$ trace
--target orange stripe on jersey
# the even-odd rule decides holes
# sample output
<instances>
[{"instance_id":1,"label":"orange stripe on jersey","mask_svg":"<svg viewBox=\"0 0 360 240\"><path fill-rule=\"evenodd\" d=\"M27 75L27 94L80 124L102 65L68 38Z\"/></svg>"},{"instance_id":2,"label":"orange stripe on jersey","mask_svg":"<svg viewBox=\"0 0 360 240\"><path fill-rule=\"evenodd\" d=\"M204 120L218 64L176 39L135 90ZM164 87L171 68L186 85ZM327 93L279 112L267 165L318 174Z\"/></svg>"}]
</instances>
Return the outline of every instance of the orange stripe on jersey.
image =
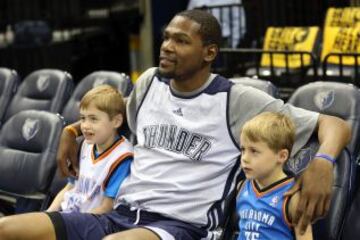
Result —
<instances>
[{"instance_id":1,"label":"orange stripe on jersey","mask_svg":"<svg viewBox=\"0 0 360 240\"><path fill-rule=\"evenodd\" d=\"M109 172L106 177L103 183L103 185L102 186L104 190L105 188L108 183L108 180L109 182L111 176L115 170L123 161L124 160L129 157L133 157L133 153L129 152L127 153L126 153L120 156L111 166L109 170Z\"/></svg>"},{"instance_id":2,"label":"orange stripe on jersey","mask_svg":"<svg viewBox=\"0 0 360 240\"><path fill-rule=\"evenodd\" d=\"M94 148L95 146L94 144L93 148L91 152L91 155L92 163L95 164L105 158L118 146L125 141L125 138L123 137L121 138L114 144L108 149L102 153L97 157L99 158L95 158L94 152Z\"/></svg>"},{"instance_id":3,"label":"orange stripe on jersey","mask_svg":"<svg viewBox=\"0 0 360 240\"><path fill-rule=\"evenodd\" d=\"M283 202L282 211L283 218L285 222L288 226L290 228L292 228L293 227L290 221L288 214L287 207L289 203L290 197L288 196L286 197L285 198Z\"/></svg>"},{"instance_id":4,"label":"orange stripe on jersey","mask_svg":"<svg viewBox=\"0 0 360 240\"><path fill-rule=\"evenodd\" d=\"M268 190L267 187L265 191L259 191L255 185L255 181L254 180L252 181L251 182L252 187L255 193L257 198L259 198L272 191L283 186L284 185L288 184L289 182L293 181L293 178L289 178L291 179L288 179L278 184L274 185L274 186L269 188Z\"/></svg>"}]
</instances>

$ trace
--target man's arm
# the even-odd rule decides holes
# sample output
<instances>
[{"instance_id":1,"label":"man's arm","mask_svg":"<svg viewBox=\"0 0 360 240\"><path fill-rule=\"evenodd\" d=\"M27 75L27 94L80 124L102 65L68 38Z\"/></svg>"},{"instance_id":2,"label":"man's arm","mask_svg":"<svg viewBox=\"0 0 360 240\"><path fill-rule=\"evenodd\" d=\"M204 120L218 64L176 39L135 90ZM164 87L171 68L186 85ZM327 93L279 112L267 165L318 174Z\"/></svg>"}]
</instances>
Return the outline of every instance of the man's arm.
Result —
<instances>
[{"instance_id":1,"label":"man's arm","mask_svg":"<svg viewBox=\"0 0 360 240\"><path fill-rule=\"evenodd\" d=\"M300 233L304 233L308 225L317 218L324 217L327 213L330 207L333 179L333 164L329 161L323 158L313 158L308 167L304 172L297 180L295 186L286 195L292 194L300 189L300 199L292 222L299 227ZM339 118L331 116L320 114L318 121L318 137L320 145L318 152L319 153L327 155L335 159L349 142L351 137L350 126L344 121Z\"/></svg>"},{"instance_id":2,"label":"man's arm","mask_svg":"<svg viewBox=\"0 0 360 240\"><path fill-rule=\"evenodd\" d=\"M80 126L80 122L78 121L64 128L61 135L57 155L57 162L61 175L66 176L70 176L77 177L79 169L78 164L79 166L78 159L78 144L75 139L81 134Z\"/></svg>"},{"instance_id":3,"label":"man's arm","mask_svg":"<svg viewBox=\"0 0 360 240\"><path fill-rule=\"evenodd\" d=\"M300 234L300 232L299 225L294 227L295 237L296 240L313 240L312 231L312 227L310 223L308 226L307 224L306 231L302 234ZM299 192L297 192L293 195L292 195L289 201L288 217L290 218L290 222L292 223L293 222L292 220L294 217L299 200Z\"/></svg>"}]
</instances>

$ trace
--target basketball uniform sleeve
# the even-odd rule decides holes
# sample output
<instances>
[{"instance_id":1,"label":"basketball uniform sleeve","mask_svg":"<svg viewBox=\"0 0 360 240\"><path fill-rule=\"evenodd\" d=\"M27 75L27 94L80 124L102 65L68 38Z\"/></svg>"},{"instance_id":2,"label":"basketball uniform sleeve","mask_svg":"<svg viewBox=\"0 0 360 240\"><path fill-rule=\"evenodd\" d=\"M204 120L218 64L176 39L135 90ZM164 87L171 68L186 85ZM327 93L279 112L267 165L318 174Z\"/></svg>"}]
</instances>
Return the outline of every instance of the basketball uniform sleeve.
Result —
<instances>
[{"instance_id":1,"label":"basketball uniform sleeve","mask_svg":"<svg viewBox=\"0 0 360 240\"><path fill-rule=\"evenodd\" d=\"M295 107L289 104L285 104L282 100L273 98L273 97L262 91L257 89L239 84L234 84L230 90L229 107L229 125L233 136L238 145L240 142L240 131L244 123L253 117L262 112L268 111L273 112L280 112L290 117L294 122L296 126L296 141L293 147L292 156L303 147L311 136L317 124L319 113Z\"/></svg>"},{"instance_id":2,"label":"basketball uniform sleeve","mask_svg":"<svg viewBox=\"0 0 360 240\"><path fill-rule=\"evenodd\" d=\"M106 186L104 195L110 198L115 198L120 187L125 178L129 175L130 171L130 166L133 158L131 157L130 157L126 159L116 168L118 169L114 170Z\"/></svg>"},{"instance_id":3,"label":"basketball uniform sleeve","mask_svg":"<svg viewBox=\"0 0 360 240\"><path fill-rule=\"evenodd\" d=\"M126 112L127 120L128 125L133 134L134 132L135 134L136 124L136 114L139 107L151 83L151 81L156 73L157 69L158 68L151 68L147 70L142 74L140 76L137 80L133 90L129 96L127 100Z\"/></svg>"}]
</instances>

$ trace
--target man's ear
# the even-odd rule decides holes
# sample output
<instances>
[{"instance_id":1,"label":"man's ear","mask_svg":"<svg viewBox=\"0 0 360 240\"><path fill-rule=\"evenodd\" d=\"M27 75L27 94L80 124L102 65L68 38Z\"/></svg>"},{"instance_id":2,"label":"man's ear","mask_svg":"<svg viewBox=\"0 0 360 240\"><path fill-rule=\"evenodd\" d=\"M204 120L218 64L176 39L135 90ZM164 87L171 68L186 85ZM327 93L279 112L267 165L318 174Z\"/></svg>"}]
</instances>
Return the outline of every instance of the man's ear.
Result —
<instances>
[{"instance_id":1,"label":"man's ear","mask_svg":"<svg viewBox=\"0 0 360 240\"><path fill-rule=\"evenodd\" d=\"M279 159L278 157L279 163L283 163L287 161L287 159L291 156L289 156L290 154L288 150L286 149L281 149L278 153Z\"/></svg>"},{"instance_id":2,"label":"man's ear","mask_svg":"<svg viewBox=\"0 0 360 240\"><path fill-rule=\"evenodd\" d=\"M217 55L219 50L218 46L215 44L211 44L207 45L204 49L205 53L204 51L204 61L209 63L212 62L213 62Z\"/></svg>"},{"instance_id":3,"label":"man's ear","mask_svg":"<svg viewBox=\"0 0 360 240\"><path fill-rule=\"evenodd\" d=\"M123 122L123 116L122 114L118 114L113 117L114 127L116 128L120 128L122 126Z\"/></svg>"}]
</instances>

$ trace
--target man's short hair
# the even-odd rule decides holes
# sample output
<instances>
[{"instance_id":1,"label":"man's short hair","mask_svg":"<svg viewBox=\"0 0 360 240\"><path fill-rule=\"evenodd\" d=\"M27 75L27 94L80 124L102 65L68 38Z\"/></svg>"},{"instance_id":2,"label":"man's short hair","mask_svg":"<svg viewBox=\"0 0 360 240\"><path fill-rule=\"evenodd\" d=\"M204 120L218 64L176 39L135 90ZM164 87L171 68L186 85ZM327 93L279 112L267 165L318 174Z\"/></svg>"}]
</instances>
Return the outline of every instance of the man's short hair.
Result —
<instances>
[{"instance_id":1,"label":"man's short hair","mask_svg":"<svg viewBox=\"0 0 360 240\"><path fill-rule=\"evenodd\" d=\"M279 113L271 112L263 112L245 123L242 129L241 134L243 137L253 142L265 142L272 151L277 152L283 149L287 149L290 154L295 140L295 125L291 119L287 116L283 114Z\"/></svg>"},{"instance_id":2,"label":"man's short hair","mask_svg":"<svg viewBox=\"0 0 360 240\"><path fill-rule=\"evenodd\" d=\"M202 39L204 45L208 45L213 44L217 45L217 47L220 47L222 39L221 27L217 19L211 14L210 13L203 10L198 10L194 9L196 10L189 10L183 11L177 14L176 15L176 16L180 16L188 18L196 22L200 25L199 33Z\"/></svg>"},{"instance_id":3,"label":"man's short hair","mask_svg":"<svg viewBox=\"0 0 360 240\"><path fill-rule=\"evenodd\" d=\"M118 90L113 87L109 85L100 85L88 91L83 97L80 102L80 109L86 109L90 104L94 104L96 108L108 114L111 119L118 114L124 115L125 111L125 105L122 94Z\"/></svg>"}]
</instances>

